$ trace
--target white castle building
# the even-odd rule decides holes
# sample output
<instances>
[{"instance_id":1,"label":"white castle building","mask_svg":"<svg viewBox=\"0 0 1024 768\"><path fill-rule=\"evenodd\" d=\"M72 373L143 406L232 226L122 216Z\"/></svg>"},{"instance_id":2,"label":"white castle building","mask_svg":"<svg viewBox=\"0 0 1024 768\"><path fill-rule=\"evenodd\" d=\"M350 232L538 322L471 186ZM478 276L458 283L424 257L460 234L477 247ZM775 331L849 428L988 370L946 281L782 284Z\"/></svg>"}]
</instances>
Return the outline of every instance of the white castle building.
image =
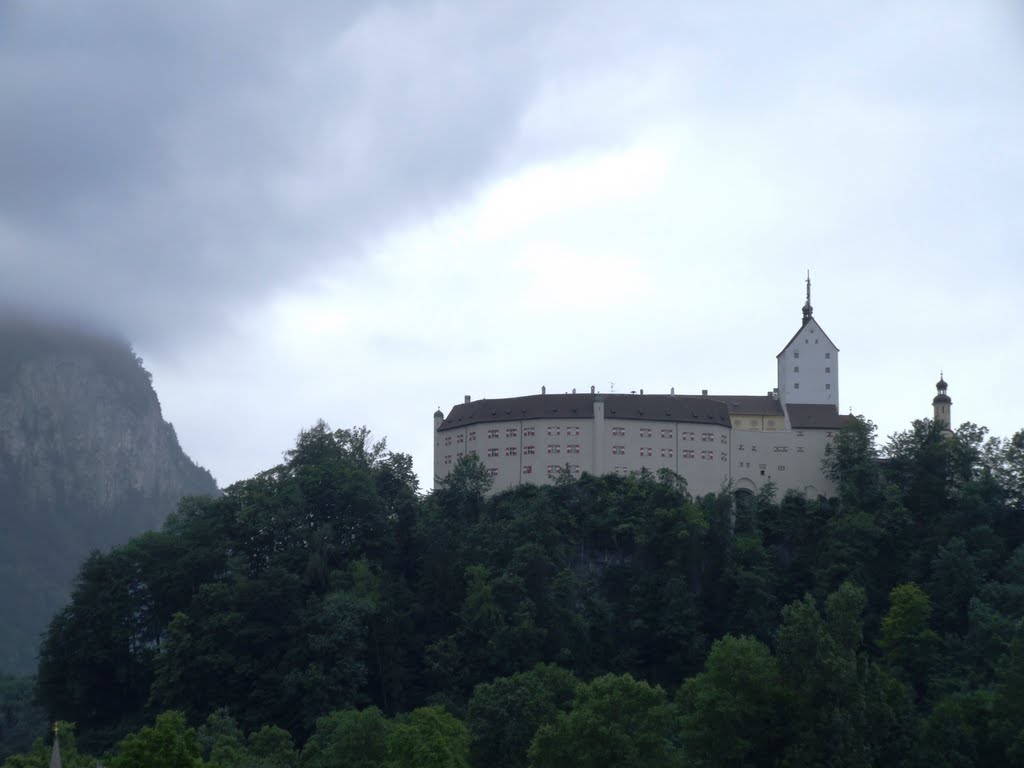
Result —
<instances>
[{"instance_id":1,"label":"white castle building","mask_svg":"<svg viewBox=\"0 0 1024 768\"><path fill-rule=\"evenodd\" d=\"M684 477L692 494L701 495L726 489L756 493L770 481L783 493L792 489L811 497L835 495L836 489L821 469L826 447L846 420L838 412L839 350L812 316L809 276L802 325L777 356L777 388L764 395L726 395L626 394L582 393L530 395L510 398L473 400L468 396L445 416L439 409L434 415L434 482L445 479L461 456L471 453L479 456L493 478L492 493L524 483L549 484L567 465L572 475L634 472L666 468ZM950 424L945 382L941 382L945 424ZM935 402L937 419L941 405Z\"/></svg>"}]
</instances>

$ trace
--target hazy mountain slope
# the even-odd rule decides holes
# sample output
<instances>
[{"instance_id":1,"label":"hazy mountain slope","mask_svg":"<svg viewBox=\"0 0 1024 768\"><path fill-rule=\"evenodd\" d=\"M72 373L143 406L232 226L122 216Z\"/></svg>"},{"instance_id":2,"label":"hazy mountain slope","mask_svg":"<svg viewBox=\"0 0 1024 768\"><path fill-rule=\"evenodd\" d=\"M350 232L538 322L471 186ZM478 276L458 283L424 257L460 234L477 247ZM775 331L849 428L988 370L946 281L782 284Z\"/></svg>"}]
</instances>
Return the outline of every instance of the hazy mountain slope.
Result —
<instances>
[{"instance_id":1,"label":"hazy mountain slope","mask_svg":"<svg viewBox=\"0 0 1024 768\"><path fill-rule=\"evenodd\" d=\"M39 635L55 611L64 603L81 560L93 549L109 547L147 529L158 527L182 495L216 493L216 486L209 472L195 465L180 448L173 427L165 422L148 373L127 344L7 316L0 318L0 618L0 672L27 672L33 670Z\"/></svg>"}]
</instances>

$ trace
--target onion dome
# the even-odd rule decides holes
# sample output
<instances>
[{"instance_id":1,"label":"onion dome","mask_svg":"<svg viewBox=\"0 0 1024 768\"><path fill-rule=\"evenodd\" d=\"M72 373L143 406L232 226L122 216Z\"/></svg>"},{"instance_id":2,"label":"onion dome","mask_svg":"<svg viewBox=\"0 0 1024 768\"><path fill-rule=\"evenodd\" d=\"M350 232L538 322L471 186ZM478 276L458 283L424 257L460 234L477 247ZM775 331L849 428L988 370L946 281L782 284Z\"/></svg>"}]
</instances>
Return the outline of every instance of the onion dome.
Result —
<instances>
[{"instance_id":1,"label":"onion dome","mask_svg":"<svg viewBox=\"0 0 1024 768\"><path fill-rule=\"evenodd\" d=\"M444 415L442 411L438 408L434 413L434 418L444 418Z\"/></svg>"}]
</instances>

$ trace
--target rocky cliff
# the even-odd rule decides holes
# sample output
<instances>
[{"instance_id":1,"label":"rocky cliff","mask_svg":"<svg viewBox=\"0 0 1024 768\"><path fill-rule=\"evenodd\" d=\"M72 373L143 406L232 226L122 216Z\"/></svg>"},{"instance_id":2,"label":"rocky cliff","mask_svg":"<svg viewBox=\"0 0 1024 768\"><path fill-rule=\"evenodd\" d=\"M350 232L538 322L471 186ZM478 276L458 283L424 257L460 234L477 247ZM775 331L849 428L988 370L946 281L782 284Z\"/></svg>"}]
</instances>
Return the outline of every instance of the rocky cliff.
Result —
<instances>
[{"instance_id":1,"label":"rocky cliff","mask_svg":"<svg viewBox=\"0 0 1024 768\"><path fill-rule=\"evenodd\" d=\"M173 427L165 421L149 375L128 344L8 316L0 318L0 672L32 672L39 636L55 611L65 602L78 566L91 550L108 548L144 531L158 527L183 495L217 493L212 475L194 464L179 446Z\"/></svg>"}]
</instances>

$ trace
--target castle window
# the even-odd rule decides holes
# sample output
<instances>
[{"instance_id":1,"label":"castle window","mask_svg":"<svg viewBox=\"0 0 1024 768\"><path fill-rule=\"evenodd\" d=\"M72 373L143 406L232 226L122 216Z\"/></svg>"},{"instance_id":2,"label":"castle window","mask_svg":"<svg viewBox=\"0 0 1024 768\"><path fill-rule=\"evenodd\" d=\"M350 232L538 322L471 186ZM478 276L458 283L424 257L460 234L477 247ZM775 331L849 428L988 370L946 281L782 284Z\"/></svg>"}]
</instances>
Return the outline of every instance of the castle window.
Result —
<instances>
[{"instance_id":1,"label":"castle window","mask_svg":"<svg viewBox=\"0 0 1024 768\"><path fill-rule=\"evenodd\" d=\"M797 452L799 453L803 453L805 450L803 446L798 446L797 448Z\"/></svg>"},{"instance_id":2,"label":"castle window","mask_svg":"<svg viewBox=\"0 0 1024 768\"><path fill-rule=\"evenodd\" d=\"M661 429L660 435L664 439L671 439L673 436L673 429Z\"/></svg>"},{"instance_id":3,"label":"castle window","mask_svg":"<svg viewBox=\"0 0 1024 768\"><path fill-rule=\"evenodd\" d=\"M552 444L547 445L547 454L560 454L560 445Z\"/></svg>"},{"instance_id":4,"label":"castle window","mask_svg":"<svg viewBox=\"0 0 1024 768\"><path fill-rule=\"evenodd\" d=\"M499 430L497 429L488 430L487 438L492 439L497 439L499 436Z\"/></svg>"},{"instance_id":5,"label":"castle window","mask_svg":"<svg viewBox=\"0 0 1024 768\"><path fill-rule=\"evenodd\" d=\"M547 473L549 477L554 476L557 472L559 468L558 465L548 465L547 469Z\"/></svg>"},{"instance_id":6,"label":"castle window","mask_svg":"<svg viewBox=\"0 0 1024 768\"><path fill-rule=\"evenodd\" d=\"M560 426L549 426L547 429L547 436L560 436Z\"/></svg>"},{"instance_id":7,"label":"castle window","mask_svg":"<svg viewBox=\"0 0 1024 768\"><path fill-rule=\"evenodd\" d=\"M485 454L489 457L497 457L498 455L498 449L496 448L488 448L487 450L487 454Z\"/></svg>"},{"instance_id":8,"label":"castle window","mask_svg":"<svg viewBox=\"0 0 1024 768\"><path fill-rule=\"evenodd\" d=\"M826 352L825 355L826 360L831 358L831 352Z\"/></svg>"},{"instance_id":9,"label":"castle window","mask_svg":"<svg viewBox=\"0 0 1024 768\"><path fill-rule=\"evenodd\" d=\"M445 437L444 441L444 445L449 447L452 443L451 437L450 435Z\"/></svg>"},{"instance_id":10,"label":"castle window","mask_svg":"<svg viewBox=\"0 0 1024 768\"><path fill-rule=\"evenodd\" d=\"M523 427L523 437L535 437L535 427Z\"/></svg>"},{"instance_id":11,"label":"castle window","mask_svg":"<svg viewBox=\"0 0 1024 768\"><path fill-rule=\"evenodd\" d=\"M672 448L661 448L661 458L673 458L674 453Z\"/></svg>"},{"instance_id":12,"label":"castle window","mask_svg":"<svg viewBox=\"0 0 1024 768\"><path fill-rule=\"evenodd\" d=\"M799 366L794 366L793 371L794 373L798 373L799 371Z\"/></svg>"},{"instance_id":13,"label":"castle window","mask_svg":"<svg viewBox=\"0 0 1024 768\"><path fill-rule=\"evenodd\" d=\"M797 431L796 434L797 437L804 437L804 432L802 431Z\"/></svg>"},{"instance_id":14,"label":"castle window","mask_svg":"<svg viewBox=\"0 0 1024 768\"><path fill-rule=\"evenodd\" d=\"M446 455L444 459L444 463L449 466L452 462L452 456L450 455Z\"/></svg>"},{"instance_id":15,"label":"castle window","mask_svg":"<svg viewBox=\"0 0 1024 768\"><path fill-rule=\"evenodd\" d=\"M751 452L757 452L758 448L757 445L752 445L751 450Z\"/></svg>"},{"instance_id":16,"label":"castle window","mask_svg":"<svg viewBox=\"0 0 1024 768\"><path fill-rule=\"evenodd\" d=\"M574 445L567 445L566 448L567 448L566 452L570 454L580 454L580 445L576 444Z\"/></svg>"},{"instance_id":17,"label":"castle window","mask_svg":"<svg viewBox=\"0 0 1024 768\"><path fill-rule=\"evenodd\" d=\"M653 431L649 428L639 428L639 434L641 438L650 438Z\"/></svg>"},{"instance_id":18,"label":"castle window","mask_svg":"<svg viewBox=\"0 0 1024 768\"><path fill-rule=\"evenodd\" d=\"M692 449L683 449L682 454L682 458L693 459L695 456L695 451Z\"/></svg>"},{"instance_id":19,"label":"castle window","mask_svg":"<svg viewBox=\"0 0 1024 768\"><path fill-rule=\"evenodd\" d=\"M476 432L474 431L470 431L469 434L469 440L471 441L475 441L476 439Z\"/></svg>"},{"instance_id":20,"label":"castle window","mask_svg":"<svg viewBox=\"0 0 1024 768\"><path fill-rule=\"evenodd\" d=\"M461 434L457 435L456 442L460 444L463 444L465 440L464 439L464 435L460 433Z\"/></svg>"},{"instance_id":21,"label":"castle window","mask_svg":"<svg viewBox=\"0 0 1024 768\"><path fill-rule=\"evenodd\" d=\"M525 465L522 470L523 474L532 474L532 466L530 465Z\"/></svg>"},{"instance_id":22,"label":"castle window","mask_svg":"<svg viewBox=\"0 0 1024 768\"><path fill-rule=\"evenodd\" d=\"M793 384L794 389L799 389L799 382L797 382Z\"/></svg>"},{"instance_id":23,"label":"castle window","mask_svg":"<svg viewBox=\"0 0 1024 768\"><path fill-rule=\"evenodd\" d=\"M495 477L498 473L498 469L494 467L488 469L488 475L491 477Z\"/></svg>"},{"instance_id":24,"label":"castle window","mask_svg":"<svg viewBox=\"0 0 1024 768\"><path fill-rule=\"evenodd\" d=\"M535 445L528 445L523 447L523 455L535 455Z\"/></svg>"},{"instance_id":25,"label":"castle window","mask_svg":"<svg viewBox=\"0 0 1024 768\"><path fill-rule=\"evenodd\" d=\"M652 456L652 448L648 447L640 447L639 451L641 457L646 456Z\"/></svg>"},{"instance_id":26,"label":"castle window","mask_svg":"<svg viewBox=\"0 0 1024 768\"><path fill-rule=\"evenodd\" d=\"M516 438L518 432L517 428L506 428L506 438Z\"/></svg>"},{"instance_id":27,"label":"castle window","mask_svg":"<svg viewBox=\"0 0 1024 768\"><path fill-rule=\"evenodd\" d=\"M738 450L741 451L745 450L743 443L738 446Z\"/></svg>"},{"instance_id":28,"label":"castle window","mask_svg":"<svg viewBox=\"0 0 1024 768\"><path fill-rule=\"evenodd\" d=\"M513 456L517 455L517 448L514 446L505 448L505 456Z\"/></svg>"},{"instance_id":29,"label":"castle window","mask_svg":"<svg viewBox=\"0 0 1024 768\"><path fill-rule=\"evenodd\" d=\"M568 426L565 431L566 436L580 436L580 426Z\"/></svg>"},{"instance_id":30,"label":"castle window","mask_svg":"<svg viewBox=\"0 0 1024 768\"><path fill-rule=\"evenodd\" d=\"M826 390L830 390L831 389L831 385L830 383L826 383L825 386Z\"/></svg>"},{"instance_id":31,"label":"castle window","mask_svg":"<svg viewBox=\"0 0 1024 768\"><path fill-rule=\"evenodd\" d=\"M826 373L831 373L831 367L826 367L825 370Z\"/></svg>"},{"instance_id":32,"label":"castle window","mask_svg":"<svg viewBox=\"0 0 1024 768\"><path fill-rule=\"evenodd\" d=\"M785 471L785 466L783 465L779 465L778 468L779 471Z\"/></svg>"},{"instance_id":33,"label":"castle window","mask_svg":"<svg viewBox=\"0 0 1024 768\"><path fill-rule=\"evenodd\" d=\"M713 441L713 433L709 433L705 432L703 433L702 434L702 441L707 442Z\"/></svg>"},{"instance_id":34,"label":"castle window","mask_svg":"<svg viewBox=\"0 0 1024 768\"><path fill-rule=\"evenodd\" d=\"M721 434L720 442L723 444L727 444L728 439L727 435L723 434L722 436Z\"/></svg>"},{"instance_id":35,"label":"castle window","mask_svg":"<svg viewBox=\"0 0 1024 768\"><path fill-rule=\"evenodd\" d=\"M625 446L621 445L613 445L611 451L613 455L625 455Z\"/></svg>"},{"instance_id":36,"label":"castle window","mask_svg":"<svg viewBox=\"0 0 1024 768\"><path fill-rule=\"evenodd\" d=\"M725 461L727 460L727 455L725 452L721 452L720 456L720 460L724 462Z\"/></svg>"},{"instance_id":37,"label":"castle window","mask_svg":"<svg viewBox=\"0 0 1024 768\"><path fill-rule=\"evenodd\" d=\"M701 452L701 460L713 460L713 451L708 451L706 450Z\"/></svg>"},{"instance_id":38,"label":"castle window","mask_svg":"<svg viewBox=\"0 0 1024 768\"><path fill-rule=\"evenodd\" d=\"M625 436L626 432L625 427L612 427L612 436L620 437L621 436Z\"/></svg>"},{"instance_id":39,"label":"castle window","mask_svg":"<svg viewBox=\"0 0 1024 768\"><path fill-rule=\"evenodd\" d=\"M798 351L794 351L793 355L794 359L798 359L799 357L799 353Z\"/></svg>"}]
</instances>

